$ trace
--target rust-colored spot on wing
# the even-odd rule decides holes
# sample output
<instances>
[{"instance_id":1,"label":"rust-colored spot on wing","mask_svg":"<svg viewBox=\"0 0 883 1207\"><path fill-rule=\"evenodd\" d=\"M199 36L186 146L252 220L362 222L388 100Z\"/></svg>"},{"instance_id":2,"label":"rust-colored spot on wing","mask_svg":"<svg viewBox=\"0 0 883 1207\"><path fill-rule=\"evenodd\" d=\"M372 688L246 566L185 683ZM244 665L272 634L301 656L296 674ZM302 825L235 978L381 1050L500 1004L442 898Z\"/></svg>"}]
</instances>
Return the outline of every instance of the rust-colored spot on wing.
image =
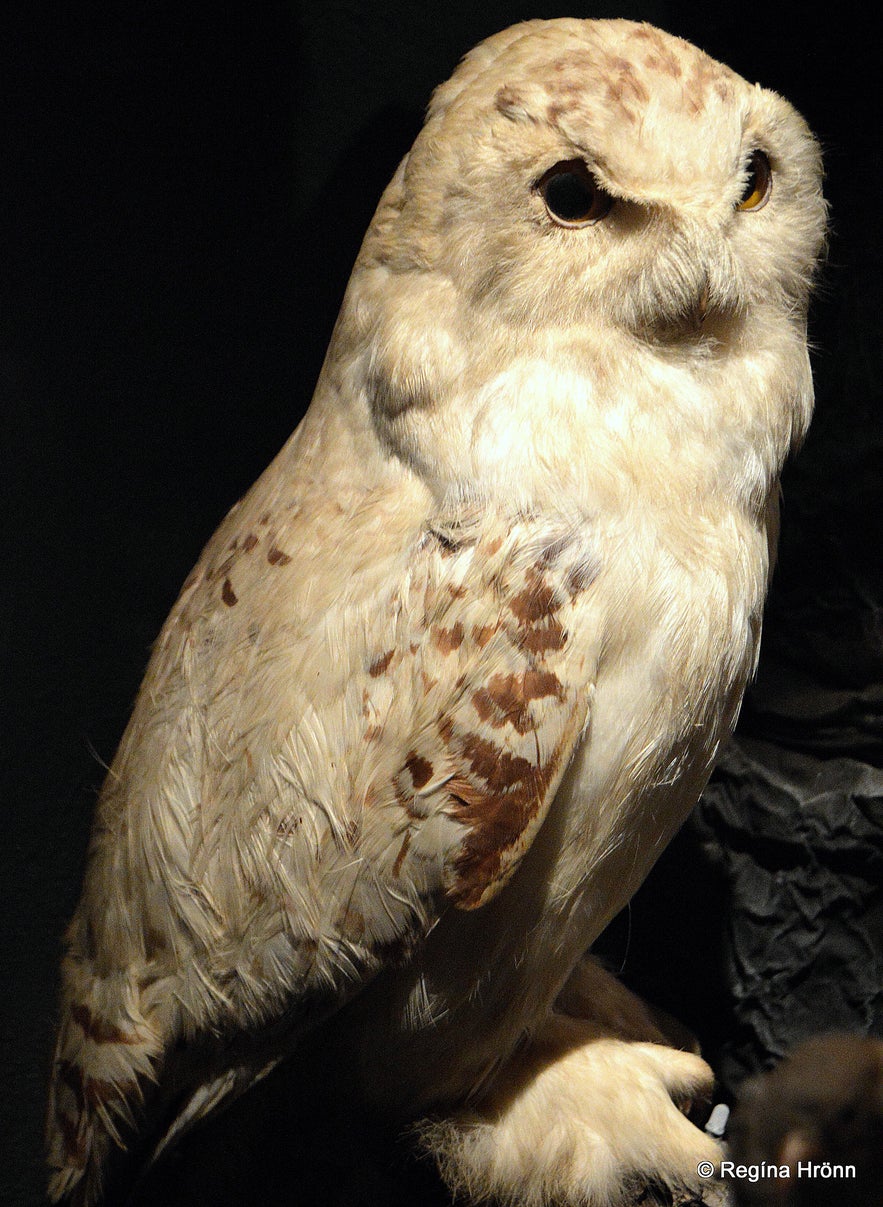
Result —
<instances>
[{"instance_id":1,"label":"rust-colored spot on wing","mask_svg":"<svg viewBox=\"0 0 883 1207\"><path fill-rule=\"evenodd\" d=\"M238 599L235 593L229 578L225 578L222 586L221 597L225 605L231 607L237 605Z\"/></svg>"},{"instance_id":2,"label":"rust-colored spot on wing","mask_svg":"<svg viewBox=\"0 0 883 1207\"><path fill-rule=\"evenodd\" d=\"M467 778L454 778L448 787L453 807L453 815L467 827L465 838L453 863L457 881L449 897L461 908L473 908L481 902L489 886L499 879L505 858L520 841L526 829L542 808L546 779L542 771L525 759L510 755L477 736L465 743L473 771L485 778L490 792L482 792Z\"/></svg>"},{"instance_id":3,"label":"rust-colored spot on wing","mask_svg":"<svg viewBox=\"0 0 883 1207\"><path fill-rule=\"evenodd\" d=\"M98 1043L134 1044L139 1042L138 1036L132 1033L124 1032L114 1025L94 1016L85 1004L74 1004L70 1010L71 1016L87 1037Z\"/></svg>"},{"instance_id":4,"label":"rust-colored spot on wing","mask_svg":"<svg viewBox=\"0 0 883 1207\"><path fill-rule=\"evenodd\" d=\"M537 727L529 706L532 700L541 700L550 695L562 700L561 680L550 671L533 669L524 671L519 675L492 675L486 686L473 693L473 705L481 720L497 730L507 723L521 735Z\"/></svg>"},{"instance_id":5,"label":"rust-colored spot on wing","mask_svg":"<svg viewBox=\"0 0 883 1207\"><path fill-rule=\"evenodd\" d=\"M464 637L464 629L462 623L458 621L450 628L439 627L434 634L434 642L440 652L447 655L458 649L462 644Z\"/></svg>"},{"instance_id":6,"label":"rust-colored spot on wing","mask_svg":"<svg viewBox=\"0 0 883 1207\"><path fill-rule=\"evenodd\" d=\"M267 560L271 565L278 566L284 566L290 564L292 558L273 543L267 553Z\"/></svg>"},{"instance_id":7,"label":"rust-colored spot on wing","mask_svg":"<svg viewBox=\"0 0 883 1207\"><path fill-rule=\"evenodd\" d=\"M431 762L412 751L406 760L405 765L409 772L415 789L419 790L429 782L433 773L433 766Z\"/></svg>"},{"instance_id":8,"label":"rust-colored spot on wing","mask_svg":"<svg viewBox=\"0 0 883 1207\"><path fill-rule=\"evenodd\" d=\"M545 625L526 626L521 629L518 639L522 648L534 654L542 655L549 652L556 652L562 650L566 644L567 638L565 630L559 622L553 618Z\"/></svg>"},{"instance_id":9,"label":"rust-colored spot on wing","mask_svg":"<svg viewBox=\"0 0 883 1207\"><path fill-rule=\"evenodd\" d=\"M519 622L532 625L550 616L562 606L557 599L554 591L540 574L531 568L527 575L527 585L524 590L514 596L510 603L510 609Z\"/></svg>"},{"instance_id":10,"label":"rust-colored spot on wing","mask_svg":"<svg viewBox=\"0 0 883 1207\"><path fill-rule=\"evenodd\" d=\"M370 676L376 678L384 674L388 669L391 663L395 652L393 648L383 654L376 657L371 663L369 667L369 672Z\"/></svg>"},{"instance_id":11,"label":"rust-colored spot on wing","mask_svg":"<svg viewBox=\"0 0 883 1207\"><path fill-rule=\"evenodd\" d=\"M411 831L407 830L400 848L393 865L392 872L394 877L398 878L400 874L402 865L411 843Z\"/></svg>"},{"instance_id":12,"label":"rust-colored spot on wing","mask_svg":"<svg viewBox=\"0 0 883 1207\"><path fill-rule=\"evenodd\" d=\"M509 724L521 735L537 727L529 705L531 701L548 696L558 696L561 689L560 681L553 673L539 670L529 670L520 674L497 674L491 677L486 686L473 693L473 704L481 720L496 729Z\"/></svg>"},{"instance_id":13,"label":"rust-colored spot on wing","mask_svg":"<svg viewBox=\"0 0 883 1207\"><path fill-rule=\"evenodd\" d=\"M514 755L476 734L470 734L463 740L462 751L472 771L483 779L492 794L505 793L520 785L533 785L536 780L536 769L531 761L520 755ZM487 799L487 793L481 793L478 803L484 803Z\"/></svg>"}]
</instances>

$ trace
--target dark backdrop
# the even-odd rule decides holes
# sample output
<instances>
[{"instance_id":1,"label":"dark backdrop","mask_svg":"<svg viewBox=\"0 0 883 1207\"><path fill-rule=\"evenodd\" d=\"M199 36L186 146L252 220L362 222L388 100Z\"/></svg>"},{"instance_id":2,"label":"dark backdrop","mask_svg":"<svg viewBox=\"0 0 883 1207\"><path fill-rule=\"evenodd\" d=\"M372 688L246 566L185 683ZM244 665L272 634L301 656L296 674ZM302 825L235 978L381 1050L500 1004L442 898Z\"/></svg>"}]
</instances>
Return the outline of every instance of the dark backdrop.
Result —
<instances>
[{"instance_id":1,"label":"dark backdrop","mask_svg":"<svg viewBox=\"0 0 883 1207\"><path fill-rule=\"evenodd\" d=\"M651 19L792 99L823 140L833 218L830 261L812 323L819 409L804 455L788 475L782 561L770 608L760 680L705 802L606 941L607 955L628 980L683 1016L701 1035L729 1094L746 1070L767 1063L801 1035L833 1026L865 1031L879 1024L883 623L880 559L881 262L879 116L870 103L879 70L864 32L835 6L817 23L804 5L576 4L329 2L179 4L126 0L100 10L88 5L6 4L0 17L2 156L0 163L0 381L3 423L3 642L2 1045L0 1200L21 1205L42 1202L40 1134L62 929L76 902L94 797L126 720L153 638L206 537L288 436L308 402L354 255L380 192L415 133L431 89L479 38L526 16L623 16ZM160 1181L148 1201L218 1202L281 1200L288 1140L267 1120L273 1085L177 1158L178 1191Z\"/></svg>"}]
</instances>

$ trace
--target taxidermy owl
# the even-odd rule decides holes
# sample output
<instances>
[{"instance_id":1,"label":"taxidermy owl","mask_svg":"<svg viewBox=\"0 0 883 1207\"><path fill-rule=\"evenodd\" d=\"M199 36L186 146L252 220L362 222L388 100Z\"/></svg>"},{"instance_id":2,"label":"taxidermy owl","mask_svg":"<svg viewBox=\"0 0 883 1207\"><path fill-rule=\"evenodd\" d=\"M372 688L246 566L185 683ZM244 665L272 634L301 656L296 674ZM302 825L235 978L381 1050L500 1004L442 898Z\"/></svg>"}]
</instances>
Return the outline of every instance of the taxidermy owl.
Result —
<instances>
[{"instance_id":1,"label":"taxidermy owl","mask_svg":"<svg viewBox=\"0 0 883 1207\"><path fill-rule=\"evenodd\" d=\"M805 336L807 301L826 221L818 146L800 115L779 95L750 84L688 43L641 23L563 19L522 23L482 42L434 94L425 125L382 198L357 260L310 409L284 449L212 537L164 626L97 809L83 894L69 931L49 1113L51 1198L97 1203L119 1150L160 1147L292 1053L311 1053L326 1093L362 1103L366 1116L417 1129L448 1183L469 1201L622 1205L648 1182L714 1202L722 1187L696 1173L719 1149L679 1108L709 1088L712 1073L696 1053L669 1047L645 1007L584 953L633 893L700 795L754 668L775 540L779 470L808 425L813 392Z\"/></svg>"}]
</instances>

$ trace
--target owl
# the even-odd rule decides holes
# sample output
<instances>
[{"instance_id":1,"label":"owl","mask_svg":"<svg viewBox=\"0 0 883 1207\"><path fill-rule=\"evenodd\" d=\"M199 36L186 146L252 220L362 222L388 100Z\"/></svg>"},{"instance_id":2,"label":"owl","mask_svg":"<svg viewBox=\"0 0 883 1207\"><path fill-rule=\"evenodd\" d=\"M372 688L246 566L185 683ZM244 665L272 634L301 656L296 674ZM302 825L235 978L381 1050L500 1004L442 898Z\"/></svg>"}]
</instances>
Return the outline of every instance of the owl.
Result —
<instances>
[{"instance_id":1,"label":"owl","mask_svg":"<svg viewBox=\"0 0 883 1207\"><path fill-rule=\"evenodd\" d=\"M154 1153L295 1052L328 1103L346 1097L368 1116L411 1131L465 1200L608 1207L632 1202L641 1185L718 1202L718 1145L686 1118L685 1102L709 1092L712 1072L696 1053L669 1041L651 1011L585 953L635 890L699 797L754 668L776 536L779 470L809 422L813 396L804 325L826 219L818 144L792 106L683 41L642 23L562 19L521 23L479 44L433 96L424 127L382 197L355 265L310 408L287 444L212 537L164 625L97 808L82 897L66 937L60 1022L49 1100L50 1197L91 1204L111 1195L122 1153Z\"/></svg>"}]
</instances>

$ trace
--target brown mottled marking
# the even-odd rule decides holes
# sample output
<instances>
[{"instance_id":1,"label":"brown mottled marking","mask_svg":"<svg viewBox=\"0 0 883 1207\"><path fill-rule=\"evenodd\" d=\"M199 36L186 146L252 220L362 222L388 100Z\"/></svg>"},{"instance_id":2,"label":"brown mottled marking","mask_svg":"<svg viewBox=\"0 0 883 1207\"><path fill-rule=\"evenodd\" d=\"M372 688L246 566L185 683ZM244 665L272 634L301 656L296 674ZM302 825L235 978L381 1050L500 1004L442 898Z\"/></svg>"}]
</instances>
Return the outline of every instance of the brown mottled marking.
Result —
<instances>
[{"instance_id":1,"label":"brown mottled marking","mask_svg":"<svg viewBox=\"0 0 883 1207\"><path fill-rule=\"evenodd\" d=\"M253 533L249 533L244 539L242 549L249 553L258 543L259 538Z\"/></svg>"},{"instance_id":2,"label":"brown mottled marking","mask_svg":"<svg viewBox=\"0 0 883 1207\"><path fill-rule=\"evenodd\" d=\"M611 77L607 84L607 93L611 100L622 102L627 99L633 99L644 105L649 99L649 94L643 84L635 74L632 65L625 60L618 58L614 58L610 66ZM628 113L634 119L635 115Z\"/></svg>"},{"instance_id":3,"label":"brown mottled marking","mask_svg":"<svg viewBox=\"0 0 883 1207\"><path fill-rule=\"evenodd\" d=\"M571 568L566 577L565 586L569 593L573 597L589 587L598 575L598 566L590 559L585 559Z\"/></svg>"},{"instance_id":4,"label":"brown mottled marking","mask_svg":"<svg viewBox=\"0 0 883 1207\"><path fill-rule=\"evenodd\" d=\"M551 696L561 699L563 695L561 682L551 671L529 670L521 674L497 674L491 677L486 687L473 693L473 704L481 720L498 729L508 723L520 734L525 734L535 728L535 721L528 707L530 701Z\"/></svg>"},{"instance_id":5,"label":"brown mottled marking","mask_svg":"<svg viewBox=\"0 0 883 1207\"><path fill-rule=\"evenodd\" d=\"M504 853L516 843L541 806L542 792L538 777L532 782L518 780L523 786L509 794L485 796L477 808L470 800L470 784L451 781L452 798L460 806L453 815L470 827L455 862L457 877L456 885L449 895L456 904L464 908L473 907L479 903L486 888L499 874Z\"/></svg>"},{"instance_id":6,"label":"brown mottled marking","mask_svg":"<svg viewBox=\"0 0 883 1207\"><path fill-rule=\"evenodd\" d=\"M269 524L272 518L271 512L267 511L260 517L259 524L265 526Z\"/></svg>"},{"instance_id":7,"label":"brown mottled marking","mask_svg":"<svg viewBox=\"0 0 883 1207\"><path fill-rule=\"evenodd\" d=\"M405 765L410 773L415 789L419 790L427 784L433 775L433 766L431 762L421 756L413 750L406 760Z\"/></svg>"},{"instance_id":8,"label":"brown mottled marking","mask_svg":"<svg viewBox=\"0 0 883 1207\"><path fill-rule=\"evenodd\" d=\"M522 115L524 111L524 101L522 95L509 85L499 88L495 95L494 102L496 109L503 115L510 118L516 118Z\"/></svg>"},{"instance_id":9,"label":"brown mottled marking","mask_svg":"<svg viewBox=\"0 0 883 1207\"><path fill-rule=\"evenodd\" d=\"M347 823L345 829L345 836L346 842L354 848L360 836L360 827L358 823L355 819L350 819Z\"/></svg>"},{"instance_id":10,"label":"brown mottled marking","mask_svg":"<svg viewBox=\"0 0 883 1207\"><path fill-rule=\"evenodd\" d=\"M232 607L237 604L238 598L235 593L229 578L225 578L222 588L221 597L225 605Z\"/></svg>"},{"instance_id":11,"label":"brown mottled marking","mask_svg":"<svg viewBox=\"0 0 883 1207\"><path fill-rule=\"evenodd\" d=\"M700 58L696 61L689 77L684 83L684 94L691 112L698 114L704 110L706 99L712 88L721 100L728 100L729 94L726 78L721 72L719 65L710 60Z\"/></svg>"},{"instance_id":12,"label":"brown mottled marking","mask_svg":"<svg viewBox=\"0 0 883 1207\"><path fill-rule=\"evenodd\" d=\"M467 594L467 588L461 584L460 585L448 584L447 589L452 599L463 599Z\"/></svg>"},{"instance_id":13,"label":"brown mottled marking","mask_svg":"<svg viewBox=\"0 0 883 1207\"><path fill-rule=\"evenodd\" d=\"M102 1019L95 1018L85 1004L76 1004L71 1007L71 1016L80 1027L86 1036L97 1043L135 1044L139 1042L138 1036L130 1033L123 1032L118 1028Z\"/></svg>"},{"instance_id":14,"label":"brown mottled marking","mask_svg":"<svg viewBox=\"0 0 883 1207\"><path fill-rule=\"evenodd\" d=\"M287 565L292 561L291 556L287 554L276 546L273 543L267 553L267 560L271 565L278 566L283 566Z\"/></svg>"},{"instance_id":15,"label":"brown mottled marking","mask_svg":"<svg viewBox=\"0 0 883 1207\"><path fill-rule=\"evenodd\" d=\"M436 677L430 676L425 670L421 670L421 679L424 692L427 694L433 690L438 684L440 680Z\"/></svg>"},{"instance_id":16,"label":"brown mottled marking","mask_svg":"<svg viewBox=\"0 0 883 1207\"><path fill-rule=\"evenodd\" d=\"M682 71L681 66L672 48L664 37L655 28L644 26L629 33L629 40L648 43L652 46L644 60L647 67L669 75L673 78L680 78Z\"/></svg>"},{"instance_id":17,"label":"brown mottled marking","mask_svg":"<svg viewBox=\"0 0 883 1207\"><path fill-rule=\"evenodd\" d=\"M402 844L394 862L392 870L393 875L396 879L400 874L402 865L409 848L411 840L411 830L406 830Z\"/></svg>"},{"instance_id":18,"label":"brown mottled marking","mask_svg":"<svg viewBox=\"0 0 883 1207\"><path fill-rule=\"evenodd\" d=\"M518 636L518 643L523 649L535 654L544 654L551 651L560 651L566 645L567 637L564 627L553 617L545 626L523 627Z\"/></svg>"},{"instance_id":19,"label":"brown mottled marking","mask_svg":"<svg viewBox=\"0 0 883 1207\"><path fill-rule=\"evenodd\" d=\"M464 631L462 623L458 621L450 629L441 627L434 632L434 643L441 653L447 655L459 648L464 638Z\"/></svg>"},{"instance_id":20,"label":"brown mottled marking","mask_svg":"<svg viewBox=\"0 0 883 1207\"><path fill-rule=\"evenodd\" d=\"M422 821L426 819L426 807L414 789L414 784L405 782L403 772L399 772L392 780L392 784L395 801L403 810L409 818Z\"/></svg>"},{"instance_id":21,"label":"brown mottled marking","mask_svg":"<svg viewBox=\"0 0 883 1207\"><path fill-rule=\"evenodd\" d=\"M565 697L564 689L557 675L549 671L533 668L525 671L523 677L523 692L525 700L529 701L553 696L562 702Z\"/></svg>"},{"instance_id":22,"label":"brown mottled marking","mask_svg":"<svg viewBox=\"0 0 883 1207\"><path fill-rule=\"evenodd\" d=\"M547 90L550 95L556 98L570 98L568 107L572 109L578 107L584 91L584 83L581 78L572 76L567 78L548 81Z\"/></svg>"},{"instance_id":23,"label":"brown mottled marking","mask_svg":"<svg viewBox=\"0 0 883 1207\"><path fill-rule=\"evenodd\" d=\"M568 113L572 111L573 107L568 105L564 105L558 102L548 104L546 111L546 119L549 125L554 126L558 125L560 119Z\"/></svg>"},{"instance_id":24,"label":"brown mottled marking","mask_svg":"<svg viewBox=\"0 0 883 1207\"><path fill-rule=\"evenodd\" d=\"M682 74L681 66L674 54L670 51L660 48L659 53L649 55L645 61L647 67L661 74L667 75L674 79L679 79Z\"/></svg>"},{"instance_id":25,"label":"brown mottled marking","mask_svg":"<svg viewBox=\"0 0 883 1207\"><path fill-rule=\"evenodd\" d=\"M487 626L473 626L472 633L472 639L479 648L483 648L499 630L499 626L495 625L489 625Z\"/></svg>"},{"instance_id":26,"label":"brown mottled marking","mask_svg":"<svg viewBox=\"0 0 883 1207\"><path fill-rule=\"evenodd\" d=\"M237 560L236 556L231 554L224 559L220 564L213 568L210 577L217 578L228 574Z\"/></svg>"},{"instance_id":27,"label":"brown mottled marking","mask_svg":"<svg viewBox=\"0 0 883 1207\"><path fill-rule=\"evenodd\" d=\"M385 653L375 658L369 666L369 672L370 676L376 678L384 674L388 669L395 653L394 649L390 649Z\"/></svg>"},{"instance_id":28,"label":"brown mottled marking","mask_svg":"<svg viewBox=\"0 0 883 1207\"><path fill-rule=\"evenodd\" d=\"M533 785L537 776L537 772L533 764L526 758L503 751L493 743L475 734L469 734L463 742L463 754L468 759L470 768L485 781L492 794L501 793L514 789L516 785ZM485 794L481 795L482 802L485 798Z\"/></svg>"},{"instance_id":29,"label":"brown mottled marking","mask_svg":"<svg viewBox=\"0 0 883 1207\"><path fill-rule=\"evenodd\" d=\"M568 50L552 62L552 70L558 74L570 69L578 78L591 73L596 65L596 57L591 51L583 49Z\"/></svg>"},{"instance_id":30,"label":"brown mottled marking","mask_svg":"<svg viewBox=\"0 0 883 1207\"><path fill-rule=\"evenodd\" d=\"M365 731L363 740L367 742L373 742L378 740L382 735L384 731L382 726L378 725L370 725Z\"/></svg>"},{"instance_id":31,"label":"brown mottled marking","mask_svg":"<svg viewBox=\"0 0 883 1207\"><path fill-rule=\"evenodd\" d=\"M541 575L531 568L527 575L527 585L524 590L513 597L509 605L512 612L522 624L533 624L559 610L562 605L556 600L554 591L550 588Z\"/></svg>"}]
</instances>

